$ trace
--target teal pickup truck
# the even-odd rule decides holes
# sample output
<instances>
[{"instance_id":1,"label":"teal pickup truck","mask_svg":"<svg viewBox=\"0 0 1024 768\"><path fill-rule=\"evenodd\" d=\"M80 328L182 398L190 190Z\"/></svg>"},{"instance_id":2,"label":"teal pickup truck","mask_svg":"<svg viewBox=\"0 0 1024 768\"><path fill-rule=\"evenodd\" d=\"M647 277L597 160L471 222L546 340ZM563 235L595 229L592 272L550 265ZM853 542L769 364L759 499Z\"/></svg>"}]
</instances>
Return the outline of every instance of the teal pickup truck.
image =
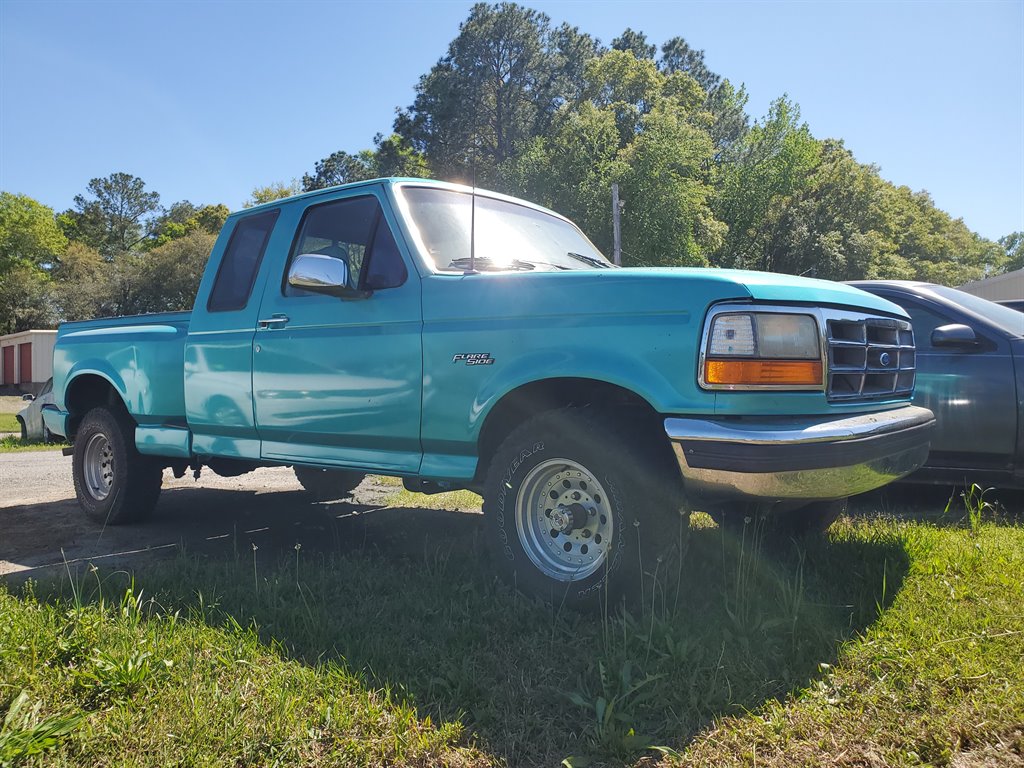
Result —
<instances>
[{"instance_id":1,"label":"teal pickup truck","mask_svg":"<svg viewBox=\"0 0 1024 768\"><path fill-rule=\"evenodd\" d=\"M368 473L403 477L408 488L430 492L468 487L483 494L486 533L497 569L511 583L530 594L583 606L626 587L687 509L704 509L725 525L755 512L791 531L828 527L846 498L892 481L920 467L928 452L932 412L909 404L915 377L914 336L904 311L885 300L840 284L773 274L709 269L615 269L570 220L528 202L451 184L411 179L384 179L316 191L232 214L212 251L193 311L62 324L54 354L54 403L43 414L48 429L73 441L73 473L79 504L92 519L111 524L141 520L156 505L164 468L236 475L264 465L292 466L302 486L321 499L342 498Z\"/></svg>"}]
</instances>

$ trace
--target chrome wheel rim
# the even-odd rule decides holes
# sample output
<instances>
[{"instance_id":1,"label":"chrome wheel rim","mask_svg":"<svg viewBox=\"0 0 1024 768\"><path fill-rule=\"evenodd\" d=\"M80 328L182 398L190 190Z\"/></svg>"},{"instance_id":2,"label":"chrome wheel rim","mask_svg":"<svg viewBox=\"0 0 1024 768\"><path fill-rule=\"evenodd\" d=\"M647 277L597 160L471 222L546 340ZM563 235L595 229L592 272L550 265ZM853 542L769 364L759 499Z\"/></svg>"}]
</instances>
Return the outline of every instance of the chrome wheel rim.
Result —
<instances>
[{"instance_id":1,"label":"chrome wheel rim","mask_svg":"<svg viewBox=\"0 0 1024 768\"><path fill-rule=\"evenodd\" d=\"M113 480L114 466L114 460L112 447L106 435L98 433L90 437L85 447L83 455L83 471L86 488L91 497L97 501L103 501L110 493Z\"/></svg>"},{"instance_id":2,"label":"chrome wheel rim","mask_svg":"<svg viewBox=\"0 0 1024 768\"><path fill-rule=\"evenodd\" d=\"M520 543L531 562L547 577L564 582L581 580L595 573L604 563L613 540L614 524L608 495L593 473L578 462L557 458L541 463L527 474L518 493L515 510L517 531Z\"/></svg>"}]
</instances>

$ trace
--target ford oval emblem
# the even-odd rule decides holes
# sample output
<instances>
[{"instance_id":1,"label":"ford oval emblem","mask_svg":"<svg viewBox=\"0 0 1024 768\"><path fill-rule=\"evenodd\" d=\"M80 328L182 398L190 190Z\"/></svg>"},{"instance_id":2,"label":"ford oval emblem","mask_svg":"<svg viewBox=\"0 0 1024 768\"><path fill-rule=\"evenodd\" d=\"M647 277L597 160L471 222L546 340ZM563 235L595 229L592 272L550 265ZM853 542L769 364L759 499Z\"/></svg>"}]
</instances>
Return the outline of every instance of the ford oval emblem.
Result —
<instances>
[{"instance_id":1,"label":"ford oval emblem","mask_svg":"<svg viewBox=\"0 0 1024 768\"><path fill-rule=\"evenodd\" d=\"M883 352L880 356L879 361L882 367L888 367L891 361L891 358L888 352Z\"/></svg>"}]
</instances>

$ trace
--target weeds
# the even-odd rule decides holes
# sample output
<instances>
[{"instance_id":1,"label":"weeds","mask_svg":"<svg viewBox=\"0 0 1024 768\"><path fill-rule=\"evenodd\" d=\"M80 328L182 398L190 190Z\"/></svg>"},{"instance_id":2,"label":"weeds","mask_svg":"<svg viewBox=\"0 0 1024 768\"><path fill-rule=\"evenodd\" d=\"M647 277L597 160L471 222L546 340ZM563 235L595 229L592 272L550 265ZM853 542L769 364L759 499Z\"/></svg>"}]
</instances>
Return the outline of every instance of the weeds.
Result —
<instances>
[{"instance_id":1,"label":"weeds","mask_svg":"<svg viewBox=\"0 0 1024 768\"><path fill-rule=\"evenodd\" d=\"M11 703L0 729L0 768L12 768L28 759L39 756L56 748L62 741L76 730L84 719L84 713L63 714L41 717L42 703L37 701L32 705L28 692L22 690Z\"/></svg>"},{"instance_id":2,"label":"weeds","mask_svg":"<svg viewBox=\"0 0 1024 768\"><path fill-rule=\"evenodd\" d=\"M979 485L973 483L960 494L966 511L968 526L973 536L978 535L984 514L994 515L998 509L994 504L985 500L985 495L995 489L992 488L982 489ZM952 496L943 513L948 514L952 501Z\"/></svg>"},{"instance_id":3,"label":"weeds","mask_svg":"<svg viewBox=\"0 0 1024 768\"><path fill-rule=\"evenodd\" d=\"M592 719L586 730L591 733L591 744L601 752L621 757L652 748L652 739L648 736L637 733L634 727L636 716L633 709L644 700L643 690L659 679L665 675L647 675L640 679L635 678L636 669L633 661L628 659L622 665L618 675L610 674L604 661L598 661L598 667L601 690L598 695L576 692L567 695L568 700L592 714Z\"/></svg>"}]
</instances>

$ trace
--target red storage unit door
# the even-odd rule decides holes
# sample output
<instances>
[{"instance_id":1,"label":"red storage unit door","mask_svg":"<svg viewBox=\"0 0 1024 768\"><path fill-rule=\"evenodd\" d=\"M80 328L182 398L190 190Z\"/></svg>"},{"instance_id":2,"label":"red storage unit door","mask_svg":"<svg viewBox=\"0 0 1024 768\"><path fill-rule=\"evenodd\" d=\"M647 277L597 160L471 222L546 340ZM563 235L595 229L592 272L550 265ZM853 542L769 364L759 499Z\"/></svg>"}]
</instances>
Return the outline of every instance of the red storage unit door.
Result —
<instances>
[{"instance_id":1,"label":"red storage unit door","mask_svg":"<svg viewBox=\"0 0 1024 768\"><path fill-rule=\"evenodd\" d=\"M32 380L32 344L30 343L23 343L18 345L19 359L19 383L30 383Z\"/></svg>"},{"instance_id":2,"label":"red storage unit door","mask_svg":"<svg viewBox=\"0 0 1024 768\"><path fill-rule=\"evenodd\" d=\"M15 382L15 349L14 344L3 348L2 353L2 383L5 385L13 385Z\"/></svg>"}]
</instances>

